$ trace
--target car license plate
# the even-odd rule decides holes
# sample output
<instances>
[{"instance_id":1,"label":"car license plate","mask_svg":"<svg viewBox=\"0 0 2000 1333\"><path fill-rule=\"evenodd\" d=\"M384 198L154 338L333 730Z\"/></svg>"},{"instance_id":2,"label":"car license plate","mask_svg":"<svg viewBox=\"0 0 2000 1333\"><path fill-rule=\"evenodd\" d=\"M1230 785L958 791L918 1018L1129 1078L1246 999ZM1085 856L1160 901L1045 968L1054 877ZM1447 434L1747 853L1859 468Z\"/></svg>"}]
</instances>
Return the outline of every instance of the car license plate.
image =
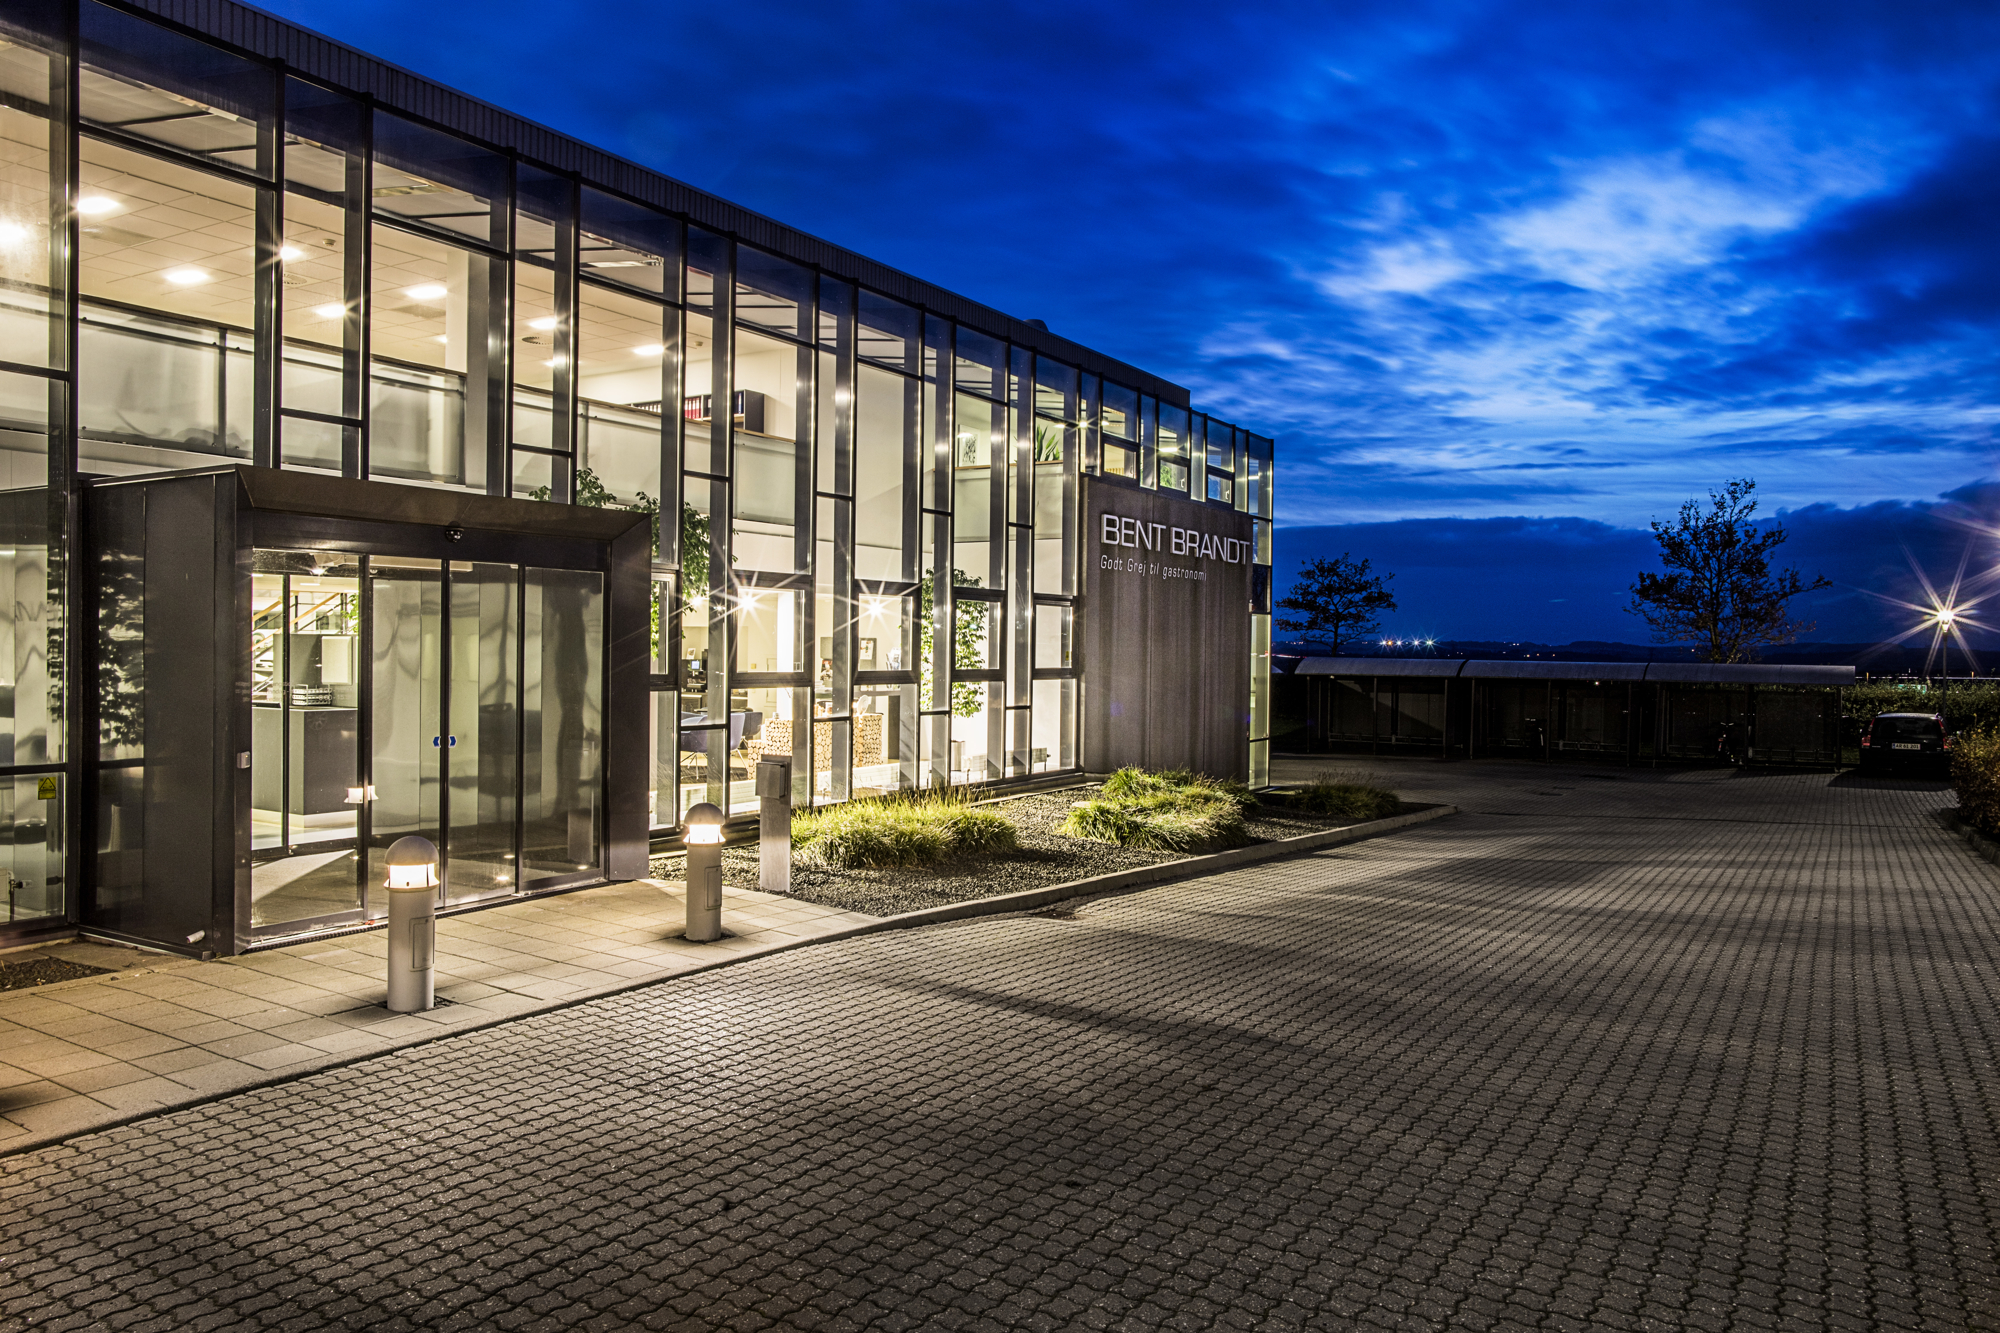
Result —
<instances>
[{"instance_id":1,"label":"car license plate","mask_svg":"<svg viewBox=\"0 0 2000 1333\"><path fill-rule=\"evenodd\" d=\"M1893 743L1892 748L1899 750L1920 750L1922 747L1920 743Z\"/></svg>"}]
</instances>

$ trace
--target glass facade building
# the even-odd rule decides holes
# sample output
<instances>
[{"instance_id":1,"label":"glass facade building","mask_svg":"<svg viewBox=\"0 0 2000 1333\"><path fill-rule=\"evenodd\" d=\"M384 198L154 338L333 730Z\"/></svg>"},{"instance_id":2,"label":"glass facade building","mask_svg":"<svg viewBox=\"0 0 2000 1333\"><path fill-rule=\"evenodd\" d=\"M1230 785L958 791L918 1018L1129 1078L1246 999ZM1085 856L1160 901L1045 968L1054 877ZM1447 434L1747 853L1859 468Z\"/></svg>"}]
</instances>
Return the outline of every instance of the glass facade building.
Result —
<instances>
[{"instance_id":1,"label":"glass facade building","mask_svg":"<svg viewBox=\"0 0 2000 1333\"><path fill-rule=\"evenodd\" d=\"M222 952L379 918L379 853L396 835L424 831L445 849L448 906L620 877L698 801L752 813L757 759L787 754L799 806L937 785L1017 781L1077 770L1084 710L1085 488L1133 488L1254 521L1242 773L1262 781L1267 704L1273 442L1193 409L1181 387L236 4L31 0L0 10L0 573L0 724L12 742L0 788L0 862L9 884L4 940L77 927L192 952Z\"/></svg>"}]
</instances>

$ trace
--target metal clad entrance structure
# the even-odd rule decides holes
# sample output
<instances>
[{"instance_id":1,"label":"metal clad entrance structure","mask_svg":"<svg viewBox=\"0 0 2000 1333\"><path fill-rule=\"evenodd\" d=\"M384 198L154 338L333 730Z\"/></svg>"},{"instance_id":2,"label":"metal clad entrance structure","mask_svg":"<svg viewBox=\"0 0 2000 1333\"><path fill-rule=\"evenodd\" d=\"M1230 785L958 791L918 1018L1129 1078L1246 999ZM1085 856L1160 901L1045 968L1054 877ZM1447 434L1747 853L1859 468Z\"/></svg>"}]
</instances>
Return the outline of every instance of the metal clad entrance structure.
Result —
<instances>
[{"instance_id":1,"label":"metal clad entrance structure","mask_svg":"<svg viewBox=\"0 0 2000 1333\"><path fill-rule=\"evenodd\" d=\"M84 492L85 557L99 566L88 732L97 736L85 822L84 925L95 931L190 951L231 953L262 939L368 924L384 914L381 855L394 838L418 832L440 846L445 907L645 873L644 734L652 631L647 589L651 539L646 515L360 483L242 467L94 484ZM620 776L641 799L606 800Z\"/></svg>"}]
</instances>

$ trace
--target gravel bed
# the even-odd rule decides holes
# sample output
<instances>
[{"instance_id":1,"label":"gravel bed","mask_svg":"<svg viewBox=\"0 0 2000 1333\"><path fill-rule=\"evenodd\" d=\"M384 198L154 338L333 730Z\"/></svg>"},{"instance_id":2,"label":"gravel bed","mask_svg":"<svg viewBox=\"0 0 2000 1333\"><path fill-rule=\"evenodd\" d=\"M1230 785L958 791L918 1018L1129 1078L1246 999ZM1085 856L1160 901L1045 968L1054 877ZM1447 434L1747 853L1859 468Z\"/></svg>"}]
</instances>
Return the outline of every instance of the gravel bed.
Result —
<instances>
[{"instance_id":1,"label":"gravel bed","mask_svg":"<svg viewBox=\"0 0 2000 1333\"><path fill-rule=\"evenodd\" d=\"M26 960L0 964L0 991L23 989L95 975L105 974L111 970L48 957L34 957Z\"/></svg>"},{"instance_id":2,"label":"gravel bed","mask_svg":"<svg viewBox=\"0 0 2000 1333\"><path fill-rule=\"evenodd\" d=\"M1186 858L1180 854L1151 851L1059 835L1055 830L1074 802L1095 794L1096 784L1008 798L982 807L1003 814L1015 825L1018 847L1012 852L917 868L827 871L793 865L792 897L866 915L883 916L1044 887L1113 872ZM1246 822L1252 843L1272 841L1351 825L1353 819L1314 816L1266 807ZM755 847L725 848L722 875L726 886L755 887L759 871ZM650 871L656 879L683 879L683 855L654 857Z\"/></svg>"}]
</instances>

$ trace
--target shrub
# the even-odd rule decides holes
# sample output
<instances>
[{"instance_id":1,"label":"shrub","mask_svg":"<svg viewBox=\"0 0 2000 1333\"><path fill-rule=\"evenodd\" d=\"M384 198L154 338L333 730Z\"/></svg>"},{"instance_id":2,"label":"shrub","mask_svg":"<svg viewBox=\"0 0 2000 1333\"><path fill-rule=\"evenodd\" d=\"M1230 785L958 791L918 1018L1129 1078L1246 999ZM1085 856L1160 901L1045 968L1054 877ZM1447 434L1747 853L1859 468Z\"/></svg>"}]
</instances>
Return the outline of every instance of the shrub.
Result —
<instances>
[{"instance_id":1,"label":"shrub","mask_svg":"<svg viewBox=\"0 0 2000 1333\"><path fill-rule=\"evenodd\" d=\"M1127 767L1111 775L1104 784L1102 797L1076 803L1058 829L1061 834L1145 849L1197 854L1247 842L1244 813L1258 804L1244 784L1179 770L1151 772Z\"/></svg>"},{"instance_id":2,"label":"shrub","mask_svg":"<svg viewBox=\"0 0 2000 1333\"><path fill-rule=\"evenodd\" d=\"M1344 779L1341 775L1323 772L1314 775L1313 779L1290 793L1293 807L1315 814L1352 818L1361 821L1390 817L1400 811L1401 802L1394 792L1376 786Z\"/></svg>"},{"instance_id":3,"label":"shrub","mask_svg":"<svg viewBox=\"0 0 2000 1333\"><path fill-rule=\"evenodd\" d=\"M1016 842L1013 824L998 814L972 809L965 797L930 793L920 795L865 799L823 809L795 812L792 822L793 853L802 864L825 869L877 869L916 866L1012 849Z\"/></svg>"},{"instance_id":4,"label":"shrub","mask_svg":"<svg viewBox=\"0 0 2000 1333\"><path fill-rule=\"evenodd\" d=\"M1954 738L1951 754L1951 778L1958 797L1960 815L1969 824L1986 834L2000 836L2000 731L1982 730Z\"/></svg>"},{"instance_id":5,"label":"shrub","mask_svg":"<svg viewBox=\"0 0 2000 1333\"><path fill-rule=\"evenodd\" d=\"M1150 771L1127 766L1111 774L1104 783L1102 790L1108 798L1136 798L1168 795L1188 799L1211 798L1228 800L1242 814L1258 807L1258 799L1245 783L1231 779L1219 779L1182 769Z\"/></svg>"}]
</instances>

